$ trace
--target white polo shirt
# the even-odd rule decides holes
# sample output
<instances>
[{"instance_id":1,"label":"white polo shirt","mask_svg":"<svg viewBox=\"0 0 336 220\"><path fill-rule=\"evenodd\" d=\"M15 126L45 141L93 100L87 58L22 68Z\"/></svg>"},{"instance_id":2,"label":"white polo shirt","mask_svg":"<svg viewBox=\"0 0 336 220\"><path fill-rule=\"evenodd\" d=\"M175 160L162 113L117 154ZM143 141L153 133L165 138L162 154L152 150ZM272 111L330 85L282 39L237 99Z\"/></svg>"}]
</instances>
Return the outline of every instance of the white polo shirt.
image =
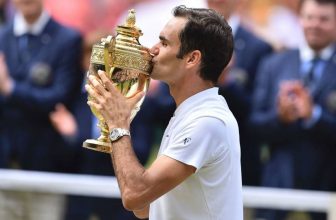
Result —
<instances>
[{"instance_id":1,"label":"white polo shirt","mask_svg":"<svg viewBox=\"0 0 336 220\"><path fill-rule=\"evenodd\" d=\"M165 155L181 162L196 167L196 172L175 188L151 203L149 218L151 220L243 220L242 186L241 177L240 154L239 134L237 122L229 109L225 100L222 96L218 95L218 88L212 88L194 95L186 100L177 108L166 129L162 140L158 156Z\"/></svg>"}]
</instances>

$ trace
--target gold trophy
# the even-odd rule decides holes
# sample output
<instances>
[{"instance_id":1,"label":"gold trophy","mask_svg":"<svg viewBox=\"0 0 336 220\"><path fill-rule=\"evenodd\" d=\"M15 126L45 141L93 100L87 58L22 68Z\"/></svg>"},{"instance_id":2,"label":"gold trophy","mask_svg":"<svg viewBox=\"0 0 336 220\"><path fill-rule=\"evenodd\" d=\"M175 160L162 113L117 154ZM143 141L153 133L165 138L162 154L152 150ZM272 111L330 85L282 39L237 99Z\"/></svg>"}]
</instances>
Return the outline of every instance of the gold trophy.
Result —
<instances>
[{"instance_id":1,"label":"gold trophy","mask_svg":"<svg viewBox=\"0 0 336 220\"><path fill-rule=\"evenodd\" d=\"M152 69L152 57L150 54L148 49L139 43L139 38L142 34L141 30L135 26L135 12L133 8L129 13L124 25L119 25L116 29L117 34L114 36L107 36L106 38L102 38L100 43L97 43L93 46L90 61L90 70L87 74L97 74L97 70L104 70L108 75L120 92L126 97L131 97L140 91L146 92L148 90L150 79L149 75ZM91 110L99 122L97 126L100 128L101 134L97 140L93 139L88 139L83 143L83 147L93 150L107 153L111 153L111 148L108 136L109 130L107 125L102 116L97 111L95 108L91 108ZM139 109L144 99L143 97L132 111L130 121L134 118ZM92 97L88 97L89 101Z\"/></svg>"}]
</instances>

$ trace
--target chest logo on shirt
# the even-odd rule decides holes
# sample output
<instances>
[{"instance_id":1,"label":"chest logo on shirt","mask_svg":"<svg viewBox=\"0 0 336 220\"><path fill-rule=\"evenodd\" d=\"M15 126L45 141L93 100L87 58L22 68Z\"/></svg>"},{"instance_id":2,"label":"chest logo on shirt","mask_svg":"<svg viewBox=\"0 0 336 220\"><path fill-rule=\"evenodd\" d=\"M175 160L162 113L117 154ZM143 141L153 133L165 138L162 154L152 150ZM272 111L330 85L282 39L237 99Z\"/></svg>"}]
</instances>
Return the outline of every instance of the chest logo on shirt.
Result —
<instances>
[{"instance_id":1,"label":"chest logo on shirt","mask_svg":"<svg viewBox=\"0 0 336 220\"><path fill-rule=\"evenodd\" d=\"M183 141L184 145L185 145L191 141L191 138L185 138Z\"/></svg>"}]
</instances>

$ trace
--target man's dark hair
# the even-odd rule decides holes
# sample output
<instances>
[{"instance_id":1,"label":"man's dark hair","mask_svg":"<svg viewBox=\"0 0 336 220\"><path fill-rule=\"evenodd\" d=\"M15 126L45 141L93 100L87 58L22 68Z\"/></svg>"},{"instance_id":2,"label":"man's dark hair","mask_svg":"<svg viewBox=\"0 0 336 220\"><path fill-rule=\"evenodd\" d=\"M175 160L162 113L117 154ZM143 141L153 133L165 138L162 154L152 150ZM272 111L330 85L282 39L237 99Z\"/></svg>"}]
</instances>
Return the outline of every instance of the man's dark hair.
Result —
<instances>
[{"instance_id":1,"label":"man's dark hair","mask_svg":"<svg viewBox=\"0 0 336 220\"><path fill-rule=\"evenodd\" d=\"M180 31L179 37L181 44L177 57L178 58L183 58L188 53L195 50L199 50L202 56L201 59L200 76L205 80L209 80L216 83L223 70L230 61L233 51L233 41L232 30L224 18L224 17L213 10L209 9L202 9L188 8L184 6L177 6L172 13L176 17L183 17L187 19L187 22L183 30Z\"/></svg>"},{"instance_id":2,"label":"man's dark hair","mask_svg":"<svg viewBox=\"0 0 336 220\"><path fill-rule=\"evenodd\" d=\"M334 4L335 7L336 5L336 0L312 0L318 3L319 4ZM299 9L301 9L304 2L308 0L300 0L299 3Z\"/></svg>"}]
</instances>

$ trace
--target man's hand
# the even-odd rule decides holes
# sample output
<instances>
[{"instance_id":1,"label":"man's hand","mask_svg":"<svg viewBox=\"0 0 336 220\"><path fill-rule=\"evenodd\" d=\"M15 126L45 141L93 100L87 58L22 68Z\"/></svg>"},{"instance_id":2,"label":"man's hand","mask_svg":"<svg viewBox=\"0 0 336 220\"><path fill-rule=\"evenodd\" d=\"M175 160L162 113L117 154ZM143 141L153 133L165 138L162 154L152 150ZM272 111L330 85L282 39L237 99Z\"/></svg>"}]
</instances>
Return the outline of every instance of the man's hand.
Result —
<instances>
[{"instance_id":1,"label":"man's hand","mask_svg":"<svg viewBox=\"0 0 336 220\"><path fill-rule=\"evenodd\" d=\"M136 217L140 219L147 219L149 216L149 205L148 205L142 209L138 210L134 210L133 212Z\"/></svg>"},{"instance_id":2,"label":"man's hand","mask_svg":"<svg viewBox=\"0 0 336 220\"><path fill-rule=\"evenodd\" d=\"M302 86L298 87L296 92L298 97L297 103L296 104L298 112L298 116L303 119L305 120L309 120L312 116L313 108L313 101L311 96L309 92L306 88L301 85Z\"/></svg>"},{"instance_id":3,"label":"man's hand","mask_svg":"<svg viewBox=\"0 0 336 220\"><path fill-rule=\"evenodd\" d=\"M282 122L287 123L291 123L295 121L299 118L297 106L296 107L297 95L294 93L293 88L293 82L288 81L281 83L278 98L278 104L277 108L279 117Z\"/></svg>"},{"instance_id":4,"label":"man's hand","mask_svg":"<svg viewBox=\"0 0 336 220\"><path fill-rule=\"evenodd\" d=\"M54 112L49 113L49 117L54 127L61 135L70 137L76 135L78 128L76 121L74 117L71 112L68 111L66 107L62 104L57 104Z\"/></svg>"},{"instance_id":5,"label":"man's hand","mask_svg":"<svg viewBox=\"0 0 336 220\"><path fill-rule=\"evenodd\" d=\"M4 96L9 96L11 93L13 89L14 84L12 79L9 75L8 69L6 64L4 55L1 52L0 55L0 94Z\"/></svg>"},{"instance_id":6,"label":"man's hand","mask_svg":"<svg viewBox=\"0 0 336 220\"><path fill-rule=\"evenodd\" d=\"M140 101L142 97L143 99L144 93L140 92L131 97L127 98L122 95L117 89L114 85L112 81L106 75L105 71L98 70L98 76L90 75L88 78L88 83L85 87L91 97L91 101L88 101L89 106L95 108L103 117L109 128L110 129L118 127L122 128L129 129L130 125L130 118L132 110L134 109L138 101Z\"/></svg>"},{"instance_id":7,"label":"man's hand","mask_svg":"<svg viewBox=\"0 0 336 220\"><path fill-rule=\"evenodd\" d=\"M301 82L297 81L287 81L280 85L278 108L279 115L281 120L287 123L290 123L298 119L302 119L307 120L311 118L313 109L313 101L311 96L308 90L303 86Z\"/></svg>"}]
</instances>

